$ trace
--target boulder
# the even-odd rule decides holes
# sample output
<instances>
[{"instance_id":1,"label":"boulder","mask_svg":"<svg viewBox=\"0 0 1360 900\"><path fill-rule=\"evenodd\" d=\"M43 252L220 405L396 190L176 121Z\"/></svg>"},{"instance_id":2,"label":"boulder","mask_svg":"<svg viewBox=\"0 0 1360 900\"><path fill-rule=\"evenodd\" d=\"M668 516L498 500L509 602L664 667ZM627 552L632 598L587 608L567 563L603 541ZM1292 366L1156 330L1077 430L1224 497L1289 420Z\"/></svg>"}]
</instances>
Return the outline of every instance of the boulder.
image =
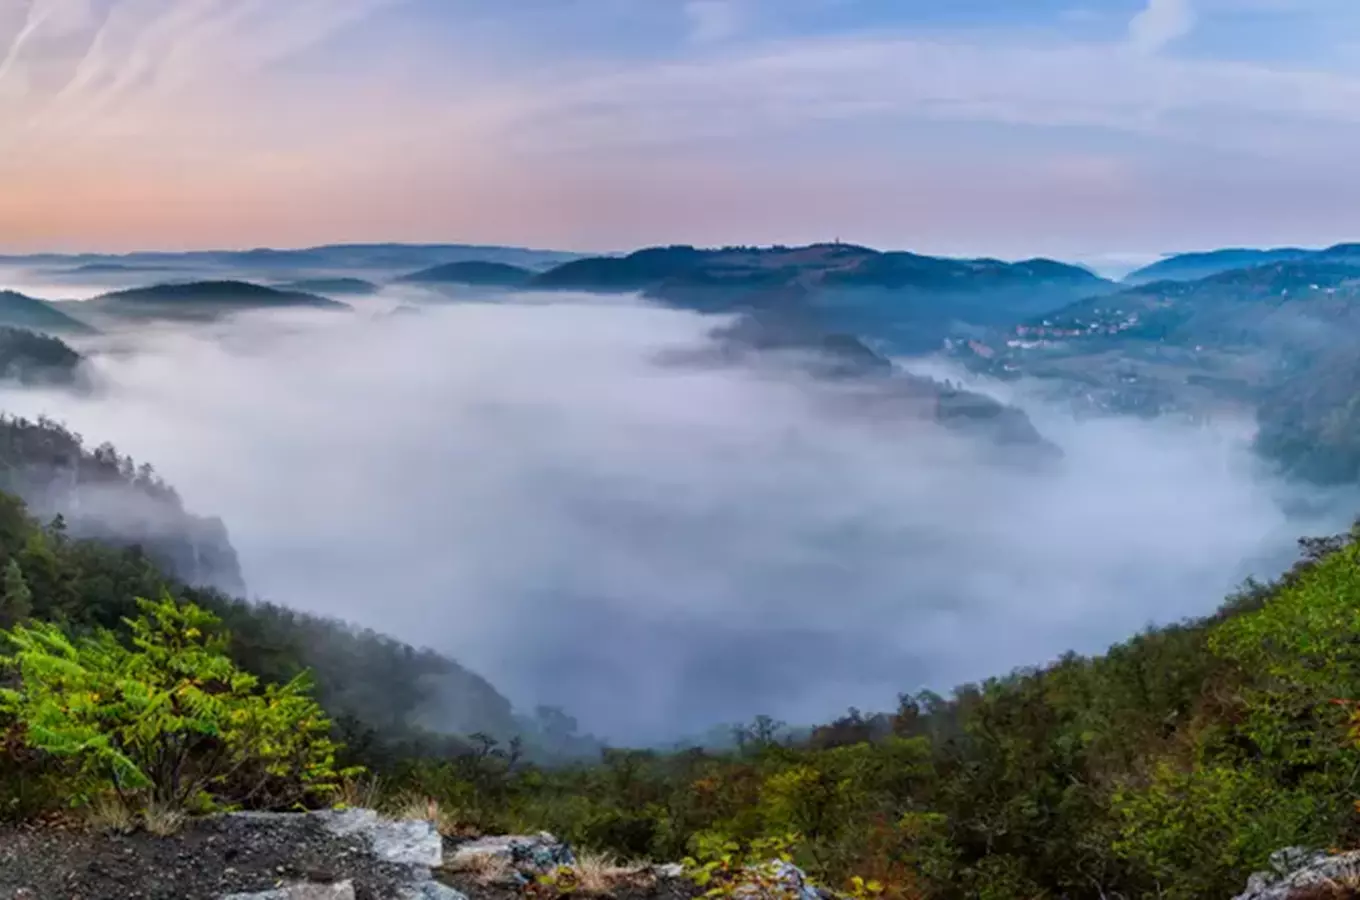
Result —
<instances>
[{"instance_id":1,"label":"boulder","mask_svg":"<svg viewBox=\"0 0 1360 900\"><path fill-rule=\"evenodd\" d=\"M383 818L374 809L350 808L341 810L325 810L306 813L276 813L246 812L229 814L235 820L265 822L283 826L298 825L310 821L319 824L324 831L339 838L357 839L372 859L404 873L404 881L389 900L468 900L463 894L434 880L430 870L443 866L443 843L437 829L428 821L396 821ZM351 885L348 894L323 892L337 889L335 885L299 884L257 894L242 894L225 900L353 900L354 891Z\"/></svg>"},{"instance_id":2,"label":"boulder","mask_svg":"<svg viewBox=\"0 0 1360 900\"><path fill-rule=\"evenodd\" d=\"M368 842L375 857L394 864L439 868L443 861L442 837L429 821L394 821L381 818L373 809L332 810L315 813L329 832L341 836L362 835Z\"/></svg>"},{"instance_id":3,"label":"boulder","mask_svg":"<svg viewBox=\"0 0 1360 900\"><path fill-rule=\"evenodd\" d=\"M432 880L428 880L411 887L402 892L395 900L470 900L467 896L451 887Z\"/></svg>"},{"instance_id":4,"label":"boulder","mask_svg":"<svg viewBox=\"0 0 1360 900\"><path fill-rule=\"evenodd\" d=\"M1233 900L1291 900L1303 890L1338 885L1360 887L1360 851L1332 855L1291 846L1276 852L1270 856L1270 870L1251 874L1244 892L1236 896Z\"/></svg>"},{"instance_id":5,"label":"boulder","mask_svg":"<svg viewBox=\"0 0 1360 900\"><path fill-rule=\"evenodd\" d=\"M685 876L685 870L683 865L678 863L668 863L652 866L651 868L652 874L657 878L661 880L677 880Z\"/></svg>"},{"instance_id":6,"label":"boulder","mask_svg":"<svg viewBox=\"0 0 1360 900\"><path fill-rule=\"evenodd\" d=\"M347 880L331 884L301 883L260 892L238 893L223 896L220 900L355 900L356 896L352 881Z\"/></svg>"},{"instance_id":7,"label":"boulder","mask_svg":"<svg viewBox=\"0 0 1360 900\"><path fill-rule=\"evenodd\" d=\"M774 860L765 864L755 867L753 871L761 884L740 885L735 888L734 895L749 900L763 900L767 896L773 895L786 900L824 900L823 894L812 885L806 874L797 865L781 860Z\"/></svg>"},{"instance_id":8,"label":"boulder","mask_svg":"<svg viewBox=\"0 0 1360 900\"><path fill-rule=\"evenodd\" d=\"M576 859L570 847L547 832L542 832L536 835L513 835L481 838L458 845L452 852L448 867L453 870L486 870L499 864L523 876L547 874L559 867L575 865Z\"/></svg>"}]
</instances>

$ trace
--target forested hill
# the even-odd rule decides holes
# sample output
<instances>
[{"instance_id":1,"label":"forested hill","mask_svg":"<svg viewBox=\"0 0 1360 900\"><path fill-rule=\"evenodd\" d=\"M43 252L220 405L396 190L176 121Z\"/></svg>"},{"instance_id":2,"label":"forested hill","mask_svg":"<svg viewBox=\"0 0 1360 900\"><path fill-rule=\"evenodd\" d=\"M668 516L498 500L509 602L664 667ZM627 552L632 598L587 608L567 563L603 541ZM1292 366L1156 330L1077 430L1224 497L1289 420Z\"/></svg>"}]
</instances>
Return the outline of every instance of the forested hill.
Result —
<instances>
[{"instance_id":1,"label":"forested hill","mask_svg":"<svg viewBox=\"0 0 1360 900\"><path fill-rule=\"evenodd\" d=\"M82 358L80 354L58 338L19 328L0 326L0 381L15 382L24 385L71 385L77 380Z\"/></svg>"},{"instance_id":2,"label":"forested hill","mask_svg":"<svg viewBox=\"0 0 1360 900\"><path fill-rule=\"evenodd\" d=\"M232 655L245 669L279 684L305 670L311 672L321 699L356 752L380 760L395 752L422 753L461 746L461 737L478 731L505 740L524 730L525 724L514 719L510 703L485 680L443 656L343 622L298 612L272 603L248 602L211 587L191 586L167 573L154 557L188 546L192 535L176 534L167 542L135 541L132 532L118 533L122 520L97 517L93 523L81 519L80 506L42 527L19 497L0 491L0 569L12 562L27 588L24 615L86 627L120 628L124 617L136 615L135 598L168 595L197 604L221 616L232 631ZM107 446L82 454L77 485L110 488L125 502L138 493L157 499L163 511L180 508L177 497L146 467L134 468L129 459ZM0 429L0 455L13 479L16 462L31 454L75 452L77 438L49 423L21 423L8 419ZM223 530L212 549L222 555L222 571L234 571L235 559ZM8 581L0 595L0 617L15 613L3 610L13 586ZM96 539L79 539L77 523ZM52 471L39 462L39 472Z\"/></svg>"},{"instance_id":3,"label":"forested hill","mask_svg":"<svg viewBox=\"0 0 1360 900\"><path fill-rule=\"evenodd\" d=\"M245 592L238 561L221 520L196 516L186 511L177 493L157 476L151 466L121 455L109 444L87 449L81 437L53 421L0 416L0 488L23 498L34 513L44 520L61 516L71 537L93 539L117 546L140 546L155 562L186 583L238 593Z\"/></svg>"},{"instance_id":4,"label":"forested hill","mask_svg":"<svg viewBox=\"0 0 1360 900\"><path fill-rule=\"evenodd\" d=\"M995 259L952 259L901 252L883 252L849 244L819 244L802 247L700 249L684 246L645 249L622 257L598 257L569 262L531 278L529 288L598 291L638 291L665 303L706 312L761 310L770 313L789 311L817 318L824 330L870 336L895 353L937 350L942 339L960 327L1003 324L1061 307L1073 301L1113 290L1115 286L1082 268L1040 258L1012 264Z\"/></svg>"},{"instance_id":5,"label":"forested hill","mask_svg":"<svg viewBox=\"0 0 1360 900\"><path fill-rule=\"evenodd\" d=\"M194 597L226 616L236 635L240 656L259 674L281 679L307 667L314 670L331 709L360 732L371 731L383 744L416 738L424 725L458 736L481 731L504 739L536 725L515 720L510 703L486 681L433 651L420 651L383 635L269 604L253 604L230 598L247 593L234 549L222 520L187 512L177 492L144 463L140 465L108 444L89 449L78 435L56 422L0 416L0 490L23 499L27 513L59 524L44 531L18 524L13 527L26 534L21 565L33 578L47 578L45 589L34 594L61 618L115 626L134 595L155 596L164 584L177 594Z\"/></svg>"},{"instance_id":6,"label":"forested hill","mask_svg":"<svg viewBox=\"0 0 1360 900\"><path fill-rule=\"evenodd\" d=\"M1165 280L1191 281L1238 269L1250 268L1285 262L1301 262L1313 264L1337 263L1360 264L1360 244L1342 243L1325 248L1312 250L1293 247L1263 249L1241 248L1228 248L1209 251L1173 255L1130 273L1123 280L1124 284L1139 285Z\"/></svg>"},{"instance_id":7,"label":"forested hill","mask_svg":"<svg viewBox=\"0 0 1360 900\"><path fill-rule=\"evenodd\" d=\"M88 334L94 331L91 326L63 312L56 307L43 301L14 291L0 289L0 325L17 328L24 328L59 334Z\"/></svg>"},{"instance_id":8,"label":"forested hill","mask_svg":"<svg viewBox=\"0 0 1360 900\"><path fill-rule=\"evenodd\" d=\"M352 309L348 304L319 294L292 289L271 287L240 280L207 280L163 283L105 293L87 300L55 302L50 307L71 319L78 319L88 329L115 329L142 325L148 322L202 323L214 321L229 315L255 311L302 309L344 311ZM337 287L333 281L328 287Z\"/></svg>"},{"instance_id":9,"label":"forested hill","mask_svg":"<svg viewBox=\"0 0 1360 900\"><path fill-rule=\"evenodd\" d=\"M513 725L500 695L446 659L324 620L191 589L165 577L138 551L73 540L58 527L39 528L16 499L0 494L0 628L19 617L62 622L75 632L98 625L114 628L137 612L133 597L170 595L219 614L231 632L230 654L237 664L275 683L312 666L319 698L349 746L343 757L369 765L381 782L351 787L373 804L431 815L449 834L552 831L580 847L629 859L759 860L784 851L822 883L854 897L890 900L1229 898L1282 847L1343 848L1359 845L1360 681L1360 532L1305 544L1305 561L1272 585L1249 585L1212 617L1147 631L1097 657L1076 656L958 689L947 699L905 685L897 710L869 716L856 711L792 740L781 724L764 717L739 730L731 753L609 750L595 761L544 769L487 740L444 743L410 725L440 707L441 688L458 685L465 714ZM70 807L73 776L12 741L0 746L0 816L23 819ZM546 711L543 733L573 733L569 718Z\"/></svg>"}]
</instances>

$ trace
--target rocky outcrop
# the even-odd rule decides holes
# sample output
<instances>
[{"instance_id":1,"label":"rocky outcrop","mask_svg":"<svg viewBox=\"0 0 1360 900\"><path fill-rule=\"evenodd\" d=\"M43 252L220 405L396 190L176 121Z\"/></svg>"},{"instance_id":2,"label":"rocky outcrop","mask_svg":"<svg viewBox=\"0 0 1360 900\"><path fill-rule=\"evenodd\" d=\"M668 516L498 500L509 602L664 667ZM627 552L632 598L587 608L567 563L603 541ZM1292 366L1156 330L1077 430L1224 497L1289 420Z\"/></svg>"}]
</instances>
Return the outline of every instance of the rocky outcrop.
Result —
<instances>
[{"instance_id":1,"label":"rocky outcrop","mask_svg":"<svg viewBox=\"0 0 1360 900\"><path fill-rule=\"evenodd\" d=\"M237 813L232 818L287 826L310 819L331 835L340 838L360 840L374 860L391 867L401 867L406 873L405 882L392 887L392 900L468 900L462 893L434 880L431 872L444 864L442 838L430 822L422 821L395 821L382 818L374 809L351 808L342 810L327 810L303 814L275 813ZM260 893L223 895L222 900L350 900L355 896L352 882L345 881L324 883L298 882Z\"/></svg>"},{"instance_id":2,"label":"rocky outcrop","mask_svg":"<svg viewBox=\"0 0 1360 900\"><path fill-rule=\"evenodd\" d=\"M1270 858L1271 869L1251 875L1245 891L1237 896L1233 900L1314 900L1320 890L1337 890L1336 896L1350 896L1339 891L1360 889L1360 851L1332 854L1292 847L1275 852Z\"/></svg>"},{"instance_id":3,"label":"rocky outcrop","mask_svg":"<svg viewBox=\"0 0 1360 900\"><path fill-rule=\"evenodd\" d=\"M350 879L339 883L325 884L305 883L259 892L224 895L222 900L355 900L356 896L353 883Z\"/></svg>"},{"instance_id":4,"label":"rocky outcrop","mask_svg":"<svg viewBox=\"0 0 1360 900\"><path fill-rule=\"evenodd\" d=\"M467 898L451 886L437 882L433 871L443 862L442 839L429 823L385 820L372 811L360 809L293 814L240 813L191 819L173 836L157 836L141 830L129 833L67 828L0 828L0 898L139 898L143 900L460 900Z\"/></svg>"}]
</instances>

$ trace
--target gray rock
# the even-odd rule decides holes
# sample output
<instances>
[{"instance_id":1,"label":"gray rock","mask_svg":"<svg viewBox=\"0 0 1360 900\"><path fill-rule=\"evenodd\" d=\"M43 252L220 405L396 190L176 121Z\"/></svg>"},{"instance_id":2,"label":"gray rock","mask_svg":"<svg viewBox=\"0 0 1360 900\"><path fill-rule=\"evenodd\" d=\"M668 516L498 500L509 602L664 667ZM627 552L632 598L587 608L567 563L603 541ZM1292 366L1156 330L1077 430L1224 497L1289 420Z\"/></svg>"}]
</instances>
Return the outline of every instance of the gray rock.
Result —
<instances>
[{"instance_id":1,"label":"gray rock","mask_svg":"<svg viewBox=\"0 0 1360 900\"><path fill-rule=\"evenodd\" d=\"M1299 848L1285 848L1270 857L1271 870L1253 874L1249 879L1245 890L1233 900L1288 900L1301 889L1340 884L1360 887L1360 851L1331 855Z\"/></svg>"},{"instance_id":2,"label":"gray rock","mask_svg":"<svg viewBox=\"0 0 1360 900\"><path fill-rule=\"evenodd\" d=\"M657 865L652 867L651 871L658 879L667 880L675 880L684 877L685 871L683 865L678 863L669 863L667 864Z\"/></svg>"},{"instance_id":3,"label":"gray rock","mask_svg":"<svg viewBox=\"0 0 1360 900\"><path fill-rule=\"evenodd\" d=\"M396 900L470 900L466 895L448 886L435 881L429 880L413 886L402 893Z\"/></svg>"},{"instance_id":4,"label":"gray rock","mask_svg":"<svg viewBox=\"0 0 1360 900\"><path fill-rule=\"evenodd\" d=\"M442 839L433 825L426 821L392 821L380 818L375 811L366 809L345 809L319 812L315 814L332 833L341 836L361 835L366 838L376 857L389 863L437 868L443 864Z\"/></svg>"},{"instance_id":5,"label":"gray rock","mask_svg":"<svg viewBox=\"0 0 1360 900\"><path fill-rule=\"evenodd\" d=\"M266 891L225 895L220 900L356 900L355 890L350 880L330 884L300 883Z\"/></svg>"},{"instance_id":6,"label":"gray rock","mask_svg":"<svg viewBox=\"0 0 1360 900\"><path fill-rule=\"evenodd\" d=\"M469 900L463 894L432 879L431 869L440 868L443 862L442 839L433 825L424 821L394 821L385 819L372 809L352 808L341 810L326 810L307 813L236 813L231 815L247 821L276 824L311 820L317 822L329 833L342 838L357 838L374 859L403 868L410 876L389 900ZM235 895L225 900L354 900L354 888L349 882L343 882L346 893L335 893L336 885L295 885L257 894Z\"/></svg>"},{"instance_id":7,"label":"gray rock","mask_svg":"<svg viewBox=\"0 0 1360 900\"><path fill-rule=\"evenodd\" d=\"M822 894L810 882L806 874L796 865L780 860L774 860L760 867L761 874L775 882L778 896L790 898L790 900L823 900ZM753 900L758 896L754 890L740 889L736 892Z\"/></svg>"},{"instance_id":8,"label":"gray rock","mask_svg":"<svg viewBox=\"0 0 1360 900\"><path fill-rule=\"evenodd\" d=\"M561 866L575 865L576 859L569 846L548 833L543 832L536 835L514 835L482 838L462 844L454 849L448 867L455 870L475 869L484 867L486 859L498 860L507 864L516 871L546 874Z\"/></svg>"}]
</instances>

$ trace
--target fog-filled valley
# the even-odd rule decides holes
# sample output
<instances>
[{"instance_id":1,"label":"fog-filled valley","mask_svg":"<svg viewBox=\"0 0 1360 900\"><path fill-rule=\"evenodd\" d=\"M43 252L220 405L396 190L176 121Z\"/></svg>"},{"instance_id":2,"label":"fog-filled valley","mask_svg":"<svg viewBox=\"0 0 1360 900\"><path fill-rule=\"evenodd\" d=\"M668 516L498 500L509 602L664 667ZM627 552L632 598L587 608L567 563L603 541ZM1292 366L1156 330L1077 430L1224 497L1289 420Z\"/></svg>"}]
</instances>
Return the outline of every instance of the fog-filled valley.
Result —
<instances>
[{"instance_id":1,"label":"fog-filled valley","mask_svg":"<svg viewBox=\"0 0 1360 900\"><path fill-rule=\"evenodd\" d=\"M1360 179L1360 3L1352 0L176 0L0 0L0 900L1360 900Z\"/></svg>"},{"instance_id":2,"label":"fog-filled valley","mask_svg":"<svg viewBox=\"0 0 1360 900\"><path fill-rule=\"evenodd\" d=\"M1253 419L1247 407L1209 421L1075 414L1027 379L996 381L933 352L894 357L896 367L1021 410L1053 454L1040 454L930 418L809 363L821 348L726 353L749 308L670 303L626 284L608 292L408 283L372 266L283 272L234 264L232 281L341 287L337 279L367 279L373 290L331 294L350 309L250 309L191 322L147 316L66 338L83 356L80 386L14 383L0 391L0 407L12 415L50 417L155 467L192 513L222 518L250 596L356 623L441 652L486 677L522 711L542 703L567 709L589 731L615 743L666 744L764 713L801 726L827 721L849 708L891 709L899 692L936 690L1051 660L1066 651L1097 652L1144 627L1208 613L1246 576L1272 577L1293 561L1297 537L1343 530L1355 509L1349 488L1318 489L1279 478L1251 450ZM26 259L0 270L0 282L37 297L83 301L54 305L78 319L89 297L160 282L159 273L106 263L55 269ZM220 279L223 271L187 260L167 282Z\"/></svg>"}]
</instances>

